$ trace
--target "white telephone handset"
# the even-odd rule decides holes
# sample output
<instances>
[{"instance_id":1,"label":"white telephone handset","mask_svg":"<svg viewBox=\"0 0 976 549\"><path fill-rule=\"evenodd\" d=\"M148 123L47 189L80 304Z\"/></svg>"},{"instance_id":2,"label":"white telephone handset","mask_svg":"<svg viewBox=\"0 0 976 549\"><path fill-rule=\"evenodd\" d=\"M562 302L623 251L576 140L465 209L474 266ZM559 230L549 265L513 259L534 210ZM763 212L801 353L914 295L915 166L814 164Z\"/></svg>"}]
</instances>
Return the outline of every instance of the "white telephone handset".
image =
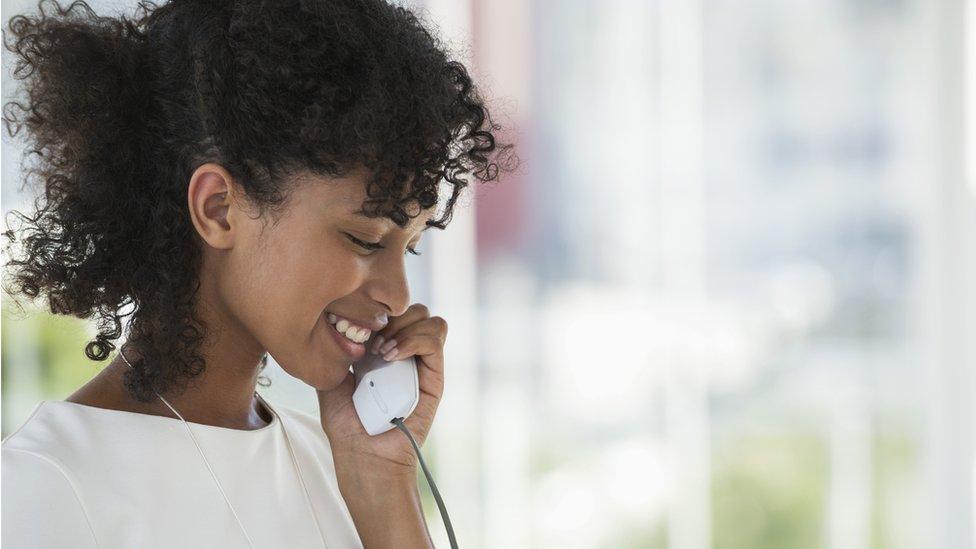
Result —
<instances>
[{"instance_id":1,"label":"white telephone handset","mask_svg":"<svg viewBox=\"0 0 976 549\"><path fill-rule=\"evenodd\" d=\"M374 436L385 432L395 427L394 418L406 418L413 412L419 401L419 383L417 367L414 357L388 362L379 354L373 354L368 351L365 356L351 365L356 379L356 386L353 396L354 407L367 433Z\"/></svg>"}]
</instances>

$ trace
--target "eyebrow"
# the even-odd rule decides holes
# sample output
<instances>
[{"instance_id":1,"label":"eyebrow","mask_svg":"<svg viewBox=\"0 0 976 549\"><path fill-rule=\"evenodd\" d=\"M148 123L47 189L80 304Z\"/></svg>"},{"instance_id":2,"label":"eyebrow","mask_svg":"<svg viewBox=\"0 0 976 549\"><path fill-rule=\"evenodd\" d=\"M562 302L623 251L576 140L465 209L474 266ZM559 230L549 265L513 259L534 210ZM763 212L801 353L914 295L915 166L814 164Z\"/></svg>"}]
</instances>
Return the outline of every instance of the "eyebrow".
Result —
<instances>
[{"instance_id":1,"label":"eyebrow","mask_svg":"<svg viewBox=\"0 0 976 549\"><path fill-rule=\"evenodd\" d=\"M370 220L377 220L386 221L386 225L392 225L397 226L394 222L388 218L384 216L369 216L360 206L360 209L355 210L350 213L356 216L364 218ZM418 234L422 233L433 226L429 224L426 224L423 229L418 232Z\"/></svg>"}]
</instances>

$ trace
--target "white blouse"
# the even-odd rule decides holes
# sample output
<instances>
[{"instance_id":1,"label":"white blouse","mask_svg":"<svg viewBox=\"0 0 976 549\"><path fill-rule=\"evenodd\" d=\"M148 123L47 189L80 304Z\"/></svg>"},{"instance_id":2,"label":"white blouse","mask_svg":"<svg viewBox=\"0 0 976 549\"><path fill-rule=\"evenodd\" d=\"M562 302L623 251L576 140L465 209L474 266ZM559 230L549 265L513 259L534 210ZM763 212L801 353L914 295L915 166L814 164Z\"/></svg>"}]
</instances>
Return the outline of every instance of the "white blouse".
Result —
<instances>
[{"instance_id":1,"label":"white blouse","mask_svg":"<svg viewBox=\"0 0 976 549\"><path fill-rule=\"evenodd\" d=\"M43 400L34 407L27 420L0 444L2 472L2 548L248 548L248 542L180 418L106 409L60 400ZM355 525L338 488L330 444L317 417L285 406L272 406L262 397L274 417L267 427L248 431L187 422L256 548L363 549ZM322 541L281 429L287 430L326 545Z\"/></svg>"}]
</instances>

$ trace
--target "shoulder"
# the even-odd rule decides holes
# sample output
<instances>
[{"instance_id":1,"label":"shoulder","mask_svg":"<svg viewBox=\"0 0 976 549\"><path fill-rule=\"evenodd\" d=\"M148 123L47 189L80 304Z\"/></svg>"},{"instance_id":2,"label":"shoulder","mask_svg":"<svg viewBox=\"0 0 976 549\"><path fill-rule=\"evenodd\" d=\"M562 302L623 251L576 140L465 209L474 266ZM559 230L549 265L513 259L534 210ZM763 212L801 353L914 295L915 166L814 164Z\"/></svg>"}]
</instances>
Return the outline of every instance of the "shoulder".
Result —
<instances>
[{"instance_id":1,"label":"shoulder","mask_svg":"<svg viewBox=\"0 0 976 549\"><path fill-rule=\"evenodd\" d=\"M80 498L70 474L56 457L48 453L19 448L5 440L0 452L0 470L3 504L0 510L2 517L2 545L13 547L76 547L83 548L98 547L86 508Z\"/></svg>"},{"instance_id":2,"label":"shoulder","mask_svg":"<svg viewBox=\"0 0 976 549\"><path fill-rule=\"evenodd\" d=\"M0 445L0 465L2 465L2 482L4 501L8 495L19 495L13 490L22 486L29 487L39 482L46 488L72 494L76 493L75 486L68 471L71 465L66 464L64 447L73 445L72 434L72 426L65 416L54 407L48 406L49 401L40 401L35 406L26 419L17 429L5 438Z\"/></svg>"},{"instance_id":3,"label":"shoulder","mask_svg":"<svg viewBox=\"0 0 976 549\"><path fill-rule=\"evenodd\" d=\"M23 422L1 442L5 457L8 450L26 451L41 454L45 453L62 440L67 431L61 424L61 415L56 408L49 405L49 401L40 401L34 407Z\"/></svg>"},{"instance_id":4,"label":"shoulder","mask_svg":"<svg viewBox=\"0 0 976 549\"><path fill-rule=\"evenodd\" d=\"M2 441L4 456L8 450L18 450L51 457L65 462L72 456L84 455L96 438L94 431L100 428L65 402L44 400L39 402L20 426Z\"/></svg>"}]
</instances>

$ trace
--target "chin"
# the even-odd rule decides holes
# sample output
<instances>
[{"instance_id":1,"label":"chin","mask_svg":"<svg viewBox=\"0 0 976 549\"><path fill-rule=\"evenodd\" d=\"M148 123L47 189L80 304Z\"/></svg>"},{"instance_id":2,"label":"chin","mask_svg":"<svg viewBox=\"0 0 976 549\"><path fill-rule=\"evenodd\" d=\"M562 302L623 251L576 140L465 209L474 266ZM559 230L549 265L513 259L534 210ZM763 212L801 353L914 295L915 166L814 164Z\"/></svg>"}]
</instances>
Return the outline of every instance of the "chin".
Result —
<instances>
[{"instance_id":1,"label":"chin","mask_svg":"<svg viewBox=\"0 0 976 549\"><path fill-rule=\"evenodd\" d=\"M304 375L299 376L291 374L317 390L328 391L336 388L344 381L349 373L350 364L334 363L314 368L310 371L303 372Z\"/></svg>"}]
</instances>

